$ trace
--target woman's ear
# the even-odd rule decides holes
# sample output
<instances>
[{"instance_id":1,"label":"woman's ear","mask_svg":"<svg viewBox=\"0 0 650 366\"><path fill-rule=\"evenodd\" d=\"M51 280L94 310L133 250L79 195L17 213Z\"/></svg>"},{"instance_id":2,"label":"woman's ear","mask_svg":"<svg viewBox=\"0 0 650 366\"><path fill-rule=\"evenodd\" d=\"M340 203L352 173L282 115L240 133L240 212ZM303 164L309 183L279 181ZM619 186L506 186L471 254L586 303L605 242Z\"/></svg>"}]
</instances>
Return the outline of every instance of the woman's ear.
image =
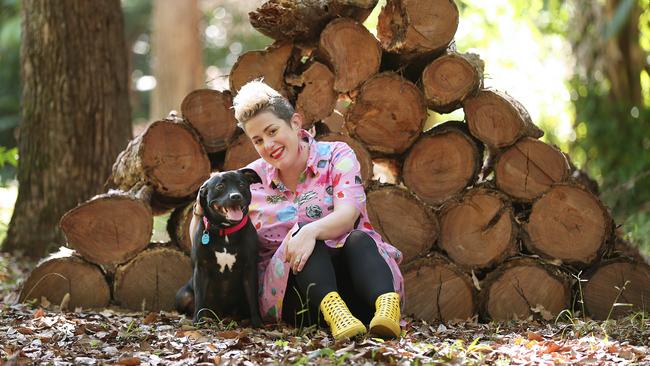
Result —
<instances>
[{"instance_id":1,"label":"woman's ear","mask_svg":"<svg viewBox=\"0 0 650 366\"><path fill-rule=\"evenodd\" d=\"M302 128L303 124L303 119L302 115L298 113L294 113L291 118L291 121L290 121L292 129L296 130L300 130Z\"/></svg>"}]
</instances>

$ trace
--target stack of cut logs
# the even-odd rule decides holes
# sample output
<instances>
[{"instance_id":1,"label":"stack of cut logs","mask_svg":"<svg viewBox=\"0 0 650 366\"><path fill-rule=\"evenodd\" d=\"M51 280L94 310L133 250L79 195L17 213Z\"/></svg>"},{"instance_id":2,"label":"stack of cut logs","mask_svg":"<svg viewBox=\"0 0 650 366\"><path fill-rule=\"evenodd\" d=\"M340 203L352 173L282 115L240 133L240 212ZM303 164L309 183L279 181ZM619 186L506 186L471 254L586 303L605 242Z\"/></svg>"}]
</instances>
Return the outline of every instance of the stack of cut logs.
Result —
<instances>
[{"instance_id":1,"label":"stack of cut logs","mask_svg":"<svg viewBox=\"0 0 650 366\"><path fill-rule=\"evenodd\" d=\"M377 38L361 24L377 4L377 0L270 0L249 15L252 26L277 41L264 50L243 53L230 72L230 91L196 90L182 100L181 115L154 122L118 157L108 186L111 190L76 207L61 218L61 226L75 255L52 257L37 267L24 285L22 300L45 296L55 304L66 296L69 306L102 307L111 303L131 309L171 310L175 291L191 276L188 229L192 199L210 172L240 168L258 157L249 139L236 128L231 97L246 82L260 77L293 101L320 141L346 141L358 155L367 192L368 211L376 231L403 252L402 268L406 290L406 313L430 321L472 318L502 320L535 317L551 319L565 309L584 311L598 320L646 308L650 294L650 265L616 232L614 222L599 199L596 186L560 150L539 140L543 133L534 124L523 106L504 92L483 88L483 63L477 55L456 51L453 40L459 21L458 6L451 0L388 0L378 17ZM150 245L153 216L172 211L167 227L172 243ZM429 112L447 113L463 108L466 121L449 121L424 131Z\"/></svg>"}]
</instances>

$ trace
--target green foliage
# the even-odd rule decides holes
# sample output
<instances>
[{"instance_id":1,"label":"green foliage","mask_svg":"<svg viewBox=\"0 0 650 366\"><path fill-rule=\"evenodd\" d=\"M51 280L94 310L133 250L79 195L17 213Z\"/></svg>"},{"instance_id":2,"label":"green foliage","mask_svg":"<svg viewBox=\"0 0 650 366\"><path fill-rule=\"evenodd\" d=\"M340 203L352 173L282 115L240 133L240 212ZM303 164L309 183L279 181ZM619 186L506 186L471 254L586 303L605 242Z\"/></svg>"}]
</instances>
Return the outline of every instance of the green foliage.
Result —
<instances>
[{"instance_id":1,"label":"green foliage","mask_svg":"<svg viewBox=\"0 0 650 366\"><path fill-rule=\"evenodd\" d=\"M18 0L0 0L0 149L0 185L5 186L7 181L13 179L15 175L16 156L17 152L14 148L17 144L14 131L20 120L20 98L21 94L20 81L20 48L21 24Z\"/></svg>"}]
</instances>

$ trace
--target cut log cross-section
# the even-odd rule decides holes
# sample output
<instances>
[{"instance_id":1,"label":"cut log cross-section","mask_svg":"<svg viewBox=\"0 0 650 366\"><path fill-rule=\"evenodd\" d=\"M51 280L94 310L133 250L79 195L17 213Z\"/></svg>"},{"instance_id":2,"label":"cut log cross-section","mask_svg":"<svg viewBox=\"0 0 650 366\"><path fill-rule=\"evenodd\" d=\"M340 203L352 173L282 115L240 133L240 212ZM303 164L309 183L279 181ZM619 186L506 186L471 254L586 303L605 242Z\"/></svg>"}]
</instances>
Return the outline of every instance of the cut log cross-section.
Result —
<instances>
[{"instance_id":1,"label":"cut log cross-section","mask_svg":"<svg viewBox=\"0 0 650 366\"><path fill-rule=\"evenodd\" d=\"M516 100L504 93L484 89L475 95L464 100L463 106L467 122L471 133L493 150L513 145L520 137L527 136L539 139L544 133L534 125L526 109Z\"/></svg>"},{"instance_id":2,"label":"cut log cross-section","mask_svg":"<svg viewBox=\"0 0 650 366\"><path fill-rule=\"evenodd\" d=\"M321 63L315 62L304 72L300 78L300 83L305 86L298 95L296 102L296 111L300 113L304 119L303 128L309 129L313 123L324 119L332 114L337 101L338 95L334 90L334 75L326 66Z\"/></svg>"},{"instance_id":3,"label":"cut log cross-section","mask_svg":"<svg viewBox=\"0 0 650 366\"><path fill-rule=\"evenodd\" d=\"M582 267L595 261L608 251L609 246L613 244L609 239L612 229L612 220L607 211L598 198L583 188L566 184L557 184L534 203L528 222L525 226L524 242L529 250L546 258L559 260L576 266Z\"/></svg>"},{"instance_id":4,"label":"cut log cross-section","mask_svg":"<svg viewBox=\"0 0 650 366\"><path fill-rule=\"evenodd\" d=\"M154 247L144 251L127 263L117 268L115 276L114 289L114 299L121 306L125 308L140 311L144 309L148 311L173 310L176 291L190 279L192 271L190 258L179 250L165 247Z\"/></svg>"},{"instance_id":5,"label":"cut log cross-section","mask_svg":"<svg viewBox=\"0 0 650 366\"><path fill-rule=\"evenodd\" d=\"M404 162L402 171L404 183L426 203L434 205L438 205L452 196L460 193L463 189L476 181L481 165L483 146L470 136L465 125L460 122L452 121L437 126L423 135L414 145L409 152Z\"/></svg>"},{"instance_id":6,"label":"cut log cross-section","mask_svg":"<svg viewBox=\"0 0 650 366\"><path fill-rule=\"evenodd\" d=\"M252 26L262 33L276 40L288 40L309 41L316 38L329 21L337 17L351 18L359 22L363 22L371 12L378 0L296 0L292 1L280 0L269 0L248 15Z\"/></svg>"},{"instance_id":7,"label":"cut log cross-section","mask_svg":"<svg viewBox=\"0 0 650 366\"><path fill-rule=\"evenodd\" d=\"M356 140L346 135L333 133L328 134L317 137L319 141L330 141L328 142L337 141L344 142L350 146L354 152L357 160L359 160L361 176L364 185L368 184L372 177L373 171L373 163L370 154L364 146Z\"/></svg>"},{"instance_id":8,"label":"cut log cross-section","mask_svg":"<svg viewBox=\"0 0 650 366\"><path fill-rule=\"evenodd\" d=\"M346 113L346 127L351 135L363 142L369 150L380 153L391 154L398 154L407 150L422 133L427 114L424 98L416 86L395 73L388 72L376 75L363 84L357 97Z\"/></svg>"},{"instance_id":9,"label":"cut log cross-section","mask_svg":"<svg viewBox=\"0 0 650 366\"><path fill-rule=\"evenodd\" d=\"M61 305L66 295L70 294L67 306L70 311L78 307L87 308L103 308L109 305L110 299L110 291L109 286L104 275L99 267L84 260L69 249L63 249L40 262L32 271L24 283L20 295L20 301L22 302L34 299L38 301L43 297L55 305Z\"/></svg>"},{"instance_id":10,"label":"cut log cross-section","mask_svg":"<svg viewBox=\"0 0 650 366\"><path fill-rule=\"evenodd\" d=\"M563 182L568 178L570 173L568 163L561 151L538 140L526 137L520 140L498 157L495 166L495 179L497 187L514 198L525 201L531 201L550 189L553 184Z\"/></svg>"},{"instance_id":11,"label":"cut log cross-section","mask_svg":"<svg viewBox=\"0 0 650 366\"><path fill-rule=\"evenodd\" d=\"M419 54L430 53L444 50L451 42L456 32L459 22L459 13L455 2L451 0L431 0L423 1L401 0L388 0L386 4L382 9L378 19L377 33L383 48L387 51L402 54Z\"/></svg>"},{"instance_id":12,"label":"cut log cross-section","mask_svg":"<svg viewBox=\"0 0 650 366\"><path fill-rule=\"evenodd\" d=\"M224 165L224 170L232 170L242 168L260 157L249 137L244 134L240 134L229 146L225 156Z\"/></svg>"},{"instance_id":13,"label":"cut log cross-section","mask_svg":"<svg viewBox=\"0 0 650 366\"><path fill-rule=\"evenodd\" d=\"M229 79L230 91L235 95L244 84L255 79L263 78L264 82L279 92L286 96L287 93L284 81L284 75L288 60L292 53L293 47L292 43L280 43L269 46L264 50L256 50L243 53L234 64L229 75Z\"/></svg>"},{"instance_id":14,"label":"cut log cross-section","mask_svg":"<svg viewBox=\"0 0 650 366\"><path fill-rule=\"evenodd\" d=\"M513 214L513 210L507 197L497 191L485 188L475 188L468 192L459 200L450 202L444 206L440 215L440 235L438 246L458 265L466 269L481 269L493 266L497 264L516 253L517 249L515 241L517 236L517 228Z\"/></svg>"},{"instance_id":15,"label":"cut log cross-section","mask_svg":"<svg viewBox=\"0 0 650 366\"><path fill-rule=\"evenodd\" d=\"M191 127L186 124L164 120L154 122L140 135L132 140L127 147L118 157L113 167L112 178L113 183L119 190L128 191L139 185L149 185L153 187L155 193L165 197L176 198L192 197L203 182L208 178L210 171L210 162L205 150L201 144L199 138Z\"/></svg>"},{"instance_id":16,"label":"cut log cross-section","mask_svg":"<svg viewBox=\"0 0 650 366\"><path fill-rule=\"evenodd\" d=\"M143 200L135 195L117 191L112 191L109 193L97 196L69 211L61 218L60 226L65 235L69 246L74 249L87 260L94 263L104 265L116 265L128 261L147 246L150 240L153 227L153 217L151 209Z\"/></svg>"},{"instance_id":17,"label":"cut log cross-section","mask_svg":"<svg viewBox=\"0 0 650 366\"><path fill-rule=\"evenodd\" d=\"M545 320L550 320L563 310L568 308L571 297L569 277L557 267L549 265L527 258L520 258L506 262L488 275L481 284L482 289L479 296L479 302L483 318L499 321L504 321L516 319L522 320L527 318L535 313L539 313Z\"/></svg>"},{"instance_id":18,"label":"cut log cross-section","mask_svg":"<svg viewBox=\"0 0 650 366\"><path fill-rule=\"evenodd\" d=\"M434 322L469 319L475 314L476 308L475 292L470 278L451 263L439 257L421 258L403 267L406 304L404 313L429 322Z\"/></svg>"},{"instance_id":19,"label":"cut log cross-section","mask_svg":"<svg viewBox=\"0 0 650 366\"><path fill-rule=\"evenodd\" d=\"M600 264L588 275L588 279L584 286L584 300L587 312L595 319L601 320L619 318L632 312L641 311L649 312L650 308L650 267L647 263L621 259L614 259Z\"/></svg>"},{"instance_id":20,"label":"cut log cross-section","mask_svg":"<svg viewBox=\"0 0 650 366\"><path fill-rule=\"evenodd\" d=\"M334 90L344 93L356 88L363 82L378 72L381 60L381 49L375 37L362 25L350 19L339 18L330 22L320 35L319 51L323 56L326 62L331 65L335 75Z\"/></svg>"},{"instance_id":21,"label":"cut log cross-section","mask_svg":"<svg viewBox=\"0 0 650 366\"><path fill-rule=\"evenodd\" d=\"M483 79L483 63L477 55L473 54L467 54L449 53L436 59L424 68L421 79L422 87L429 108L440 113L448 113L460 107L463 100L470 95L482 87Z\"/></svg>"},{"instance_id":22,"label":"cut log cross-section","mask_svg":"<svg viewBox=\"0 0 650 366\"><path fill-rule=\"evenodd\" d=\"M237 131L236 122L232 108L232 97L229 91L219 91L207 89L200 89L192 92L185 97L181 105L181 111L183 116L194 129L199 133L203 145L208 153L218 152L224 150Z\"/></svg>"},{"instance_id":23,"label":"cut log cross-section","mask_svg":"<svg viewBox=\"0 0 650 366\"><path fill-rule=\"evenodd\" d=\"M428 252L436 241L439 231L437 218L434 213L412 194L405 189L390 185L379 185L369 187L367 195L367 207L369 218L375 230L381 234L382 238L393 245L402 252L402 263L407 263L415 258Z\"/></svg>"},{"instance_id":24,"label":"cut log cross-section","mask_svg":"<svg viewBox=\"0 0 650 366\"><path fill-rule=\"evenodd\" d=\"M184 207L180 207L174 210L170 216L169 220L168 220L166 229L172 242L178 246L184 253L190 254L192 245L189 229L193 213L192 212L195 203L194 202Z\"/></svg>"}]
</instances>

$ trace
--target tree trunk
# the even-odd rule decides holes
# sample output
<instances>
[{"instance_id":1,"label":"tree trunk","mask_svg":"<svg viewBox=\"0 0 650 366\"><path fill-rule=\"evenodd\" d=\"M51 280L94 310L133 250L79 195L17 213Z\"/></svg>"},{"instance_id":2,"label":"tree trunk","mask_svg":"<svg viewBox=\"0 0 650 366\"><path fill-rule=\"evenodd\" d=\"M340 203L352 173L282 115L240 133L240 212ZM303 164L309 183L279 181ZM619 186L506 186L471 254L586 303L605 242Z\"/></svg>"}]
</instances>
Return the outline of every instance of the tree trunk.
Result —
<instances>
[{"instance_id":1,"label":"tree trunk","mask_svg":"<svg viewBox=\"0 0 650 366\"><path fill-rule=\"evenodd\" d=\"M389 72L376 75L363 84L354 102L346 112L346 127L351 135L363 142L369 150L380 153L391 154L399 154L409 148L422 133L427 114L424 98L418 88L395 73Z\"/></svg>"},{"instance_id":2,"label":"tree trunk","mask_svg":"<svg viewBox=\"0 0 650 366\"><path fill-rule=\"evenodd\" d=\"M78 307L86 308L103 308L109 305L110 299L110 289L103 272L98 266L87 262L69 249L63 248L58 252L40 262L32 271L22 286L19 301L24 302L34 299L40 301L43 296L53 304L58 305L65 304L64 298L68 294L67 310L73 310ZM64 306L61 310L66 310Z\"/></svg>"},{"instance_id":3,"label":"tree trunk","mask_svg":"<svg viewBox=\"0 0 650 366\"><path fill-rule=\"evenodd\" d=\"M483 74L484 64L477 54L459 54L454 52L450 52L436 59L425 67L421 75L422 88L429 107L431 109L439 113L449 113L461 107L461 102L467 97L483 87Z\"/></svg>"},{"instance_id":4,"label":"tree trunk","mask_svg":"<svg viewBox=\"0 0 650 366\"><path fill-rule=\"evenodd\" d=\"M91 196L100 192L116 156L126 145L131 135L127 59L120 2L115 0L98 3L85 1L37 1L27 0L22 2L22 74L23 88L19 148L20 159L17 175L19 186L16 203L2 251L12 252L20 250L30 257L42 257L53 244L60 245L63 239L57 225L62 214Z\"/></svg>"},{"instance_id":5,"label":"tree trunk","mask_svg":"<svg viewBox=\"0 0 650 366\"><path fill-rule=\"evenodd\" d=\"M338 92L345 93L355 89L366 80L378 72L381 60L381 49L375 37L362 25L350 19L335 19L329 23L320 35L319 52L323 55L324 61L330 65L335 74L334 89Z\"/></svg>"},{"instance_id":6,"label":"tree trunk","mask_svg":"<svg viewBox=\"0 0 650 366\"><path fill-rule=\"evenodd\" d=\"M517 253L516 239L518 232L511 205L506 196L497 191L485 188L474 188L466 193L460 199L446 203L440 213L440 237L437 245L447 253L451 260L466 270L490 268Z\"/></svg>"},{"instance_id":7,"label":"tree trunk","mask_svg":"<svg viewBox=\"0 0 650 366\"><path fill-rule=\"evenodd\" d=\"M603 204L596 197L583 188L566 184L557 184L534 203L528 222L525 226L524 242L529 250L546 258L559 260L579 267L583 267L596 261L608 252L611 246L612 220Z\"/></svg>"},{"instance_id":8,"label":"tree trunk","mask_svg":"<svg viewBox=\"0 0 650 366\"><path fill-rule=\"evenodd\" d=\"M129 194L117 191L97 196L69 211L61 219L61 227L68 241L68 245L74 249L87 260L94 263L104 265L115 265L123 263L134 257L147 246L150 240L153 227L153 215L150 207L145 203L149 199L142 197L146 188L136 194L134 191Z\"/></svg>"},{"instance_id":9,"label":"tree trunk","mask_svg":"<svg viewBox=\"0 0 650 366\"><path fill-rule=\"evenodd\" d=\"M361 177L363 181L364 186L367 186L372 177L373 163L370 154L363 145L349 136L342 134L332 133L320 136L316 140L323 141L330 141L328 142L337 141L344 142L350 146L354 152L356 157L360 164Z\"/></svg>"},{"instance_id":10,"label":"tree trunk","mask_svg":"<svg viewBox=\"0 0 650 366\"><path fill-rule=\"evenodd\" d=\"M648 311L650 295L650 267L647 263L621 259L615 259L603 262L593 269L592 273L586 274L588 279L584 286L584 301L587 312L596 320L616 319L637 311Z\"/></svg>"},{"instance_id":11,"label":"tree trunk","mask_svg":"<svg viewBox=\"0 0 650 366\"><path fill-rule=\"evenodd\" d=\"M223 169L226 170L232 170L242 168L252 162L260 158L252 142L248 136L244 134L240 134L229 146L226 154Z\"/></svg>"},{"instance_id":12,"label":"tree trunk","mask_svg":"<svg viewBox=\"0 0 650 366\"><path fill-rule=\"evenodd\" d=\"M190 258L179 250L166 247L153 247L144 251L127 263L117 268L114 285L114 298L117 304L124 308L139 311L147 310L152 311L173 311L176 291L188 281L192 274L192 268Z\"/></svg>"},{"instance_id":13,"label":"tree trunk","mask_svg":"<svg viewBox=\"0 0 650 366\"><path fill-rule=\"evenodd\" d=\"M112 182L114 186L123 191L128 191L137 186L144 185L151 185L156 193L165 197L187 199L191 200L202 183L210 176L210 163L206 153L193 129L186 124L164 120L154 122L140 135L131 141L127 147L118 157L113 167Z\"/></svg>"},{"instance_id":14,"label":"tree trunk","mask_svg":"<svg viewBox=\"0 0 650 366\"><path fill-rule=\"evenodd\" d=\"M558 267L544 264L539 261L528 258L519 258L508 261L492 272L481 283L481 291L479 295L480 311L485 320L490 319L498 321L506 321L516 319L523 320L534 314L539 314L546 320L552 320L563 310L569 308L571 297L569 276Z\"/></svg>"},{"instance_id":15,"label":"tree trunk","mask_svg":"<svg viewBox=\"0 0 650 366\"><path fill-rule=\"evenodd\" d=\"M199 89L193 91L184 97L181 106L182 115L187 121L200 135L202 144L205 148L207 153L213 153L225 150L228 144L233 140L238 129L237 124L232 107L232 96L229 91L219 91L207 89Z\"/></svg>"},{"instance_id":16,"label":"tree trunk","mask_svg":"<svg viewBox=\"0 0 650 366\"><path fill-rule=\"evenodd\" d=\"M447 260L441 257L422 258L403 266L406 306L403 313L431 323L438 322L446 322L452 320L464 320L472 317L476 311L476 299L475 290L469 277Z\"/></svg>"},{"instance_id":17,"label":"tree trunk","mask_svg":"<svg viewBox=\"0 0 650 366\"><path fill-rule=\"evenodd\" d=\"M569 165L561 151L538 140L526 137L520 140L497 158L494 172L496 185L500 190L519 200L529 202L549 190L553 184L563 182L569 178Z\"/></svg>"},{"instance_id":18,"label":"tree trunk","mask_svg":"<svg viewBox=\"0 0 650 366\"><path fill-rule=\"evenodd\" d=\"M315 39L330 20L338 17L351 18L362 23L372 11L377 3L377 0L301 0L294 1L280 0L270 0L249 14L250 23L260 32L276 40L292 40L307 41Z\"/></svg>"},{"instance_id":19,"label":"tree trunk","mask_svg":"<svg viewBox=\"0 0 650 366\"><path fill-rule=\"evenodd\" d=\"M155 0L153 4L152 25L152 66L153 74L156 79L156 86L152 91L151 99L150 120L156 120L166 117L171 110L179 110L181 101L189 92L204 86L205 79L202 60L203 50L201 34L200 13L197 0L182 1L170 0Z\"/></svg>"},{"instance_id":20,"label":"tree trunk","mask_svg":"<svg viewBox=\"0 0 650 366\"><path fill-rule=\"evenodd\" d=\"M393 245L402 252L402 263L406 263L430 251L438 237L439 231L438 221L434 212L408 191L398 186L384 185L376 185L368 188L367 197L367 211L374 230L380 233L382 238Z\"/></svg>"},{"instance_id":21,"label":"tree trunk","mask_svg":"<svg viewBox=\"0 0 650 366\"><path fill-rule=\"evenodd\" d=\"M403 164L403 178L406 185L428 204L438 205L461 191L476 181L482 162L483 146L470 136L464 123L455 121L445 123L435 127L419 138L410 150Z\"/></svg>"},{"instance_id":22,"label":"tree trunk","mask_svg":"<svg viewBox=\"0 0 650 366\"><path fill-rule=\"evenodd\" d=\"M297 96L296 104L296 111L300 113L304 118L303 128L308 129L316 122L319 122L332 114L338 98L338 94L334 90L334 74L330 71L328 67L318 62L314 62L299 78L300 85L304 87Z\"/></svg>"},{"instance_id":23,"label":"tree trunk","mask_svg":"<svg viewBox=\"0 0 650 366\"><path fill-rule=\"evenodd\" d=\"M474 96L466 99L463 103L465 115L471 133L490 148L495 149L506 147L515 143L520 137L527 136L539 139L544 133L534 125L526 109L517 101L505 93L484 89Z\"/></svg>"},{"instance_id":24,"label":"tree trunk","mask_svg":"<svg viewBox=\"0 0 650 366\"><path fill-rule=\"evenodd\" d=\"M288 97L288 91L284 80L284 76L288 61L293 51L293 44L289 43L277 43L268 47L264 50L249 51L242 54L231 68L229 79L230 91L235 95L245 83L259 78L263 78L265 83L282 94Z\"/></svg>"},{"instance_id":25,"label":"tree trunk","mask_svg":"<svg viewBox=\"0 0 650 366\"><path fill-rule=\"evenodd\" d=\"M432 0L422 1L400 0L388 0L379 15L377 29L378 37L384 50L402 55L431 53L446 49L452 40L458 27L459 19L458 9L453 0Z\"/></svg>"}]
</instances>

